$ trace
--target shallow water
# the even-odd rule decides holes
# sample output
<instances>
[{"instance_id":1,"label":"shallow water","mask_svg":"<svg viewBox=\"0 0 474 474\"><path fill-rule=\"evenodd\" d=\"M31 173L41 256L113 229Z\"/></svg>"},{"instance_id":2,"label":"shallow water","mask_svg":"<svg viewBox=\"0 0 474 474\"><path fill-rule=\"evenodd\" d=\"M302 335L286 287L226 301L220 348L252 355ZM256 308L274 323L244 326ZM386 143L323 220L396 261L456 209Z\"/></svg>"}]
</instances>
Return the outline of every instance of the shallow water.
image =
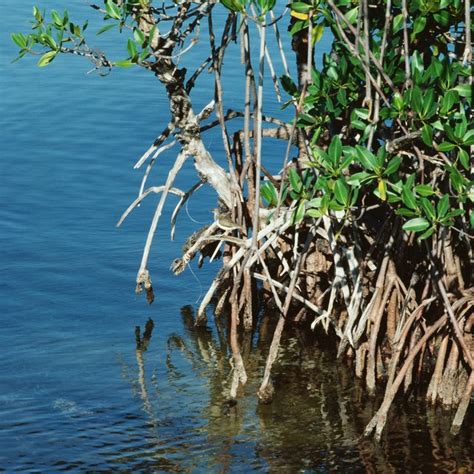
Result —
<instances>
[{"instance_id":1,"label":"shallow water","mask_svg":"<svg viewBox=\"0 0 474 474\"><path fill-rule=\"evenodd\" d=\"M367 399L349 369L334 362L333 354L320 348L306 332L288 333L274 375L276 395L273 405L259 406L255 397L271 335L265 315L259 331L242 341L250 378L235 407L226 403L230 380L229 352L224 328L211 323L205 331L192 328L193 307L217 268L206 266L197 272L198 280L188 271L176 279L168 268L187 235L210 219L214 198L212 190L200 190L178 222L176 243L169 243L167 221L172 210L168 208L150 259L156 299L153 306L134 294L134 280L155 200L153 196L132 214L121 230L114 227L121 213L136 196L142 174L131 167L168 121L167 105L159 84L145 73L129 70L116 72L105 78L85 74L90 66L76 57L61 58L43 70L36 69L34 57L11 65L16 51L8 32L27 30L31 6L29 1L2 0L0 7L0 84L1 88L0 231L0 310L2 327L0 333L0 470L38 472L117 470L221 472L226 471L361 471L473 472L473 410L460 437L449 437L449 415L428 410L423 404L398 405L392 412L385 438L380 446L359 437L378 403ZM238 50L227 61L226 90L230 103L237 107L241 82L237 72ZM271 169L278 169L285 144L271 144L264 149L264 159ZM113 59L126 57L125 49L111 37L96 39L103 50L112 51ZM205 75L193 95L197 108L204 105L213 81ZM164 154L149 183L161 183L176 151ZM136 326L140 326L140 340L149 317L155 322L148 345L136 345ZM192 164L188 162L178 184L186 188L196 181ZM209 147L221 161L218 130L206 137ZM83 2L70 2L72 14L84 17L91 15ZM266 100L271 112L279 110L268 92ZM48 0L41 5L62 7L64 2ZM198 52L191 51L192 61L197 61Z\"/></svg>"}]
</instances>

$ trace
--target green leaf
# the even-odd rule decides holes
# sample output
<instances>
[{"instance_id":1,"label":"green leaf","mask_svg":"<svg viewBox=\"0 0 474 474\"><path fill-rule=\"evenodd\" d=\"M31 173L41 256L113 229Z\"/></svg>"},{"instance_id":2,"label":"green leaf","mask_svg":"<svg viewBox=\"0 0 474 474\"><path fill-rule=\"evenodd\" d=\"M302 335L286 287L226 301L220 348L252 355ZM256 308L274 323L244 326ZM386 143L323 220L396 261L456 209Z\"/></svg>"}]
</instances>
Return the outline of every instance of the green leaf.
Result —
<instances>
[{"instance_id":1,"label":"green leaf","mask_svg":"<svg viewBox=\"0 0 474 474\"><path fill-rule=\"evenodd\" d=\"M416 186L415 187L415 191L419 196L426 197L433 195L435 192L431 186L426 184L421 184Z\"/></svg>"},{"instance_id":2,"label":"green leaf","mask_svg":"<svg viewBox=\"0 0 474 474\"><path fill-rule=\"evenodd\" d=\"M57 51L50 51L41 56L41 57L38 62L38 66L40 67L44 67L48 65L48 64L52 62L58 53Z\"/></svg>"},{"instance_id":3,"label":"green leaf","mask_svg":"<svg viewBox=\"0 0 474 474\"><path fill-rule=\"evenodd\" d=\"M133 40L129 39L128 38L127 45L127 49L130 55L132 63L133 62L135 62L137 58L138 55L136 46Z\"/></svg>"},{"instance_id":4,"label":"green leaf","mask_svg":"<svg viewBox=\"0 0 474 474\"><path fill-rule=\"evenodd\" d=\"M41 40L42 44L48 45L51 49L57 50L58 48L58 46L56 42L52 36L48 34L43 33L42 35L41 33Z\"/></svg>"},{"instance_id":5,"label":"green leaf","mask_svg":"<svg viewBox=\"0 0 474 474\"><path fill-rule=\"evenodd\" d=\"M142 45L145 43L145 36L143 32L137 28L134 28L133 34L134 36L135 41L139 44Z\"/></svg>"},{"instance_id":6,"label":"green leaf","mask_svg":"<svg viewBox=\"0 0 474 474\"><path fill-rule=\"evenodd\" d=\"M426 219L422 218L414 218L405 223L402 228L406 231L411 232L420 232L426 230L430 225L428 221Z\"/></svg>"},{"instance_id":7,"label":"green leaf","mask_svg":"<svg viewBox=\"0 0 474 474\"><path fill-rule=\"evenodd\" d=\"M302 182L300 177L297 172L294 168L290 168L288 172L288 176L291 186L293 190L294 191L299 194L302 190Z\"/></svg>"},{"instance_id":8,"label":"green leaf","mask_svg":"<svg viewBox=\"0 0 474 474\"><path fill-rule=\"evenodd\" d=\"M425 94L423 98L423 105L422 116L425 117L428 115L434 103L434 89L429 89Z\"/></svg>"},{"instance_id":9,"label":"green leaf","mask_svg":"<svg viewBox=\"0 0 474 474\"><path fill-rule=\"evenodd\" d=\"M27 37L24 35L20 33L13 33L12 35L11 33L11 38L15 43L18 46L22 49L25 49L27 46Z\"/></svg>"},{"instance_id":10,"label":"green leaf","mask_svg":"<svg viewBox=\"0 0 474 474\"><path fill-rule=\"evenodd\" d=\"M336 135L333 138L330 145L329 146L328 153L331 160L334 164L338 161L342 153L342 145L340 137Z\"/></svg>"},{"instance_id":11,"label":"green leaf","mask_svg":"<svg viewBox=\"0 0 474 474\"><path fill-rule=\"evenodd\" d=\"M470 168L469 157L469 155L466 150L462 149L459 149L458 157L463 167L467 170L471 169Z\"/></svg>"},{"instance_id":12,"label":"green leaf","mask_svg":"<svg viewBox=\"0 0 474 474\"><path fill-rule=\"evenodd\" d=\"M296 12L301 13L308 13L312 8L312 6L306 3L300 2L292 2L290 5L291 9Z\"/></svg>"},{"instance_id":13,"label":"green leaf","mask_svg":"<svg viewBox=\"0 0 474 474\"><path fill-rule=\"evenodd\" d=\"M378 184L378 188L377 188L380 198L382 201L386 201L387 199L387 186L385 181L383 180L379 180Z\"/></svg>"},{"instance_id":14,"label":"green leaf","mask_svg":"<svg viewBox=\"0 0 474 474\"><path fill-rule=\"evenodd\" d=\"M43 22L43 17L39 9L35 6L33 8L33 15L38 22Z\"/></svg>"},{"instance_id":15,"label":"green leaf","mask_svg":"<svg viewBox=\"0 0 474 474\"><path fill-rule=\"evenodd\" d=\"M307 208L317 208L321 207L322 203L322 198L320 197L316 197L318 198L314 198L307 202Z\"/></svg>"},{"instance_id":16,"label":"green leaf","mask_svg":"<svg viewBox=\"0 0 474 474\"><path fill-rule=\"evenodd\" d=\"M450 91L447 91L443 98L441 105L441 109L440 110L441 114L445 114L449 112L453 106L453 105L459 101L459 98L458 93L452 90L448 90Z\"/></svg>"},{"instance_id":17,"label":"green leaf","mask_svg":"<svg viewBox=\"0 0 474 474\"><path fill-rule=\"evenodd\" d=\"M134 63L129 60L123 60L121 61L117 61L113 63L114 66L124 68L128 68L134 66Z\"/></svg>"},{"instance_id":18,"label":"green leaf","mask_svg":"<svg viewBox=\"0 0 474 474\"><path fill-rule=\"evenodd\" d=\"M421 235L418 237L418 241L420 241L424 240L429 237L433 234L435 229L432 227L427 230Z\"/></svg>"},{"instance_id":19,"label":"green leaf","mask_svg":"<svg viewBox=\"0 0 474 474\"><path fill-rule=\"evenodd\" d=\"M350 207L354 207L356 205L359 195L360 192L360 188L356 188L358 187L352 189L352 194L350 202Z\"/></svg>"},{"instance_id":20,"label":"green leaf","mask_svg":"<svg viewBox=\"0 0 474 474\"><path fill-rule=\"evenodd\" d=\"M465 210L461 209L455 209L447 213L446 218L451 218L461 216L465 214Z\"/></svg>"},{"instance_id":21,"label":"green leaf","mask_svg":"<svg viewBox=\"0 0 474 474\"><path fill-rule=\"evenodd\" d=\"M365 130L366 126L366 124L360 120L356 119L352 119L354 120L351 120L351 126L359 130Z\"/></svg>"},{"instance_id":22,"label":"green leaf","mask_svg":"<svg viewBox=\"0 0 474 474\"><path fill-rule=\"evenodd\" d=\"M336 198L339 203L344 205L346 207L349 203L348 199L349 197L349 190L347 185L344 179L340 178L336 181L335 185L334 192Z\"/></svg>"},{"instance_id":23,"label":"green leaf","mask_svg":"<svg viewBox=\"0 0 474 474\"><path fill-rule=\"evenodd\" d=\"M401 157L397 156L390 160L384 172L385 175L388 176L394 173L399 169L401 162Z\"/></svg>"},{"instance_id":24,"label":"green leaf","mask_svg":"<svg viewBox=\"0 0 474 474\"><path fill-rule=\"evenodd\" d=\"M413 217L417 215L413 210L411 210L404 208L400 208L395 211L396 214L405 217Z\"/></svg>"},{"instance_id":25,"label":"green leaf","mask_svg":"<svg viewBox=\"0 0 474 474\"><path fill-rule=\"evenodd\" d=\"M431 149L433 146L433 135L431 126L427 124L424 124L422 128L421 135L422 139L426 146L430 147Z\"/></svg>"},{"instance_id":26,"label":"green leaf","mask_svg":"<svg viewBox=\"0 0 474 474\"><path fill-rule=\"evenodd\" d=\"M97 33L97 35L100 35L107 31L108 31L113 28L116 27L116 24L108 24L110 25L106 25L100 29Z\"/></svg>"},{"instance_id":27,"label":"green leaf","mask_svg":"<svg viewBox=\"0 0 474 474\"><path fill-rule=\"evenodd\" d=\"M107 0L105 6L107 14L112 18L117 19L115 20L120 20L122 17L120 9L117 5L110 0Z\"/></svg>"},{"instance_id":28,"label":"green leaf","mask_svg":"<svg viewBox=\"0 0 474 474\"><path fill-rule=\"evenodd\" d=\"M374 170L377 165L377 161L375 156L366 148L358 145L356 145L357 155L359 160L364 167L372 171Z\"/></svg>"},{"instance_id":29,"label":"green leaf","mask_svg":"<svg viewBox=\"0 0 474 474\"><path fill-rule=\"evenodd\" d=\"M393 103L394 107L398 110L402 110L404 106L404 102L403 98L399 92L396 92L393 97Z\"/></svg>"},{"instance_id":30,"label":"green leaf","mask_svg":"<svg viewBox=\"0 0 474 474\"><path fill-rule=\"evenodd\" d=\"M460 84L453 88L453 90L458 92L458 94L462 97L471 98L472 96L472 89L470 85L468 84Z\"/></svg>"},{"instance_id":31,"label":"green leaf","mask_svg":"<svg viewBox=\"0 0 474 474\"><path fill-rule=\"evenodd\" d=\"M426 216L433 222L435 220L436 216L435 208L429 200L425 198L421 198L420 201L421 206L424 211Z\"/></svg>"},{"instance_id":32,"label":"green leaf","mask_svg":"<svg viewBox=\"0 0 474 474\"><path fill-rule=\"evenodd\" d=\"M363 182L368 181L369 181L375 178L375 175L365 172L358 172L348 177L348 178L346 182L352 186L360 186Z\"/></svg>"},{"instance_id":33,"label":"green leaf","mask_svg":"<svg viewBox=\"0 0 474 474\"><path fill-rule=\"evenodd\" d=\"M317 218L318 218L322 217L323 213L323 211L318 209L313 208L306 210L306 215L310 217Z\"/></svg>"},{"instance_id":34,"label":"green leaf","mask_svg":"<svg viewBox=\"0 0 474 474\"><path fill-rule=\"evenodd\" d=\"M402 193L401 197L404 204L409 208L413 210L415 210L418 208L417 204L416 199L413 193L407 186L403 186Z\"/></svg>"},{"instance_id":35,"label":"green leaf","mask_svg":"<svg viewBox=\"0 0 474 474\"><path fill-rule=\"evenodd\" d=\"M278 194L275 187L271 181L266 181L268 182L263 183L261 187L261 193L264 198L268 203L270 206L274 206L278 204Z\"/></svg>"},{"instance_id":36,"label":"green leaf","mask_svg":"<svg viewBox=\"0 0 474 474\"><path fill-rule=\"evenodd\" d=\"M448 152L454 149L455 148L455 144L448 142L445 141L438 145L438 150L442 152Z\"/></svg>"},{"instance_id":37,"label":"green leaf","mask_svg":"<svg viewBox=\"0 0 474 474\"><path fill-rule=\"evenodd\" d=\"M353 110L355 115L363 120L367 120L369 117L369 110L367 109L362 108L358 108Z\"/></svg>"},{"instance_id":38,"label":"green leaf","mask_svg":"<svg viewBox=\"0 0 474 474\"><path fill-rule=\"evenodd\" d=\"M415 50L412 56L412 60L411 65L412 73L414 74L417 72L422 74L424 69L423 60L420 54L417 50Z\"/></svg>"},{"instance_id":39,"label":"green leaf","mask_svg":"<svg viewBox=\"0 0 474 474\"><path fill-rule=\"evenodd\" d=\"M427 18L424 16L419 16L415 21L413 26L413 30L412 37L414 37L419 33L423 31L425 27L427 22Z\"/></svg>"},{"instance_id":40,"label":"green leaf","mask_svg":"<svg viewBox=\"0 0 474 474\"><path fill-rule=\"evenodd\" d=\"M303 220L305 213L305 205L304 201L301 201L298 206L296 210L294 212L292 218L292 223L295 224L299 223Z\"/></svg>"},{"instance_id":41,"label":"green leaf","mask_svg":"<svg viewBox=\"0 0 474 474\"><path fill-rule=\"evenodd\" d=\"M345 17L347 21L351 24L355 24L357 20L358 16L359 7L357 6L345 13Z\"/></svg>"},{"instance_id":42,"label":"green leaf","mask_svg":"<svg viewBox=\"0 0 474 474\"><path fill-rule=\"evenodd\" d=\"M474 145L474 130L468 130L465 134L463 138L463 144L469 146Z\"/></svg>"},{"instance_id":43,"label":"green leaf","mask_svg":"<svg viewBox=\"0 0 474 474\"><path fill-rule=\"evenodd\" d=\"M414 110L420 115L422 115L423 111L423 101L421 91L419 87L415 86L412 91L411 100L411 104Z\"/></svg>"},{"instance_id":44,"label":"green leaf","mask_svg":"<svg viewBox=\"0 0 474 474\"><path fill-rule=\"evenodd\" d=\"M470 214L470 224L471 228L473 228L474 230L474 211L471 211Z\"/></svg>"},{"instance_id":45,"label":"green leaf","mask_svg":"<svg viewBox=\"0 0 474 474\"><path fill-rule=\"evenodd\" d=\"M402 29L403 27L403 14L401 13L397 15L396 15L393 20L393 32L395 33Z\"/></svg>"},{"instance_id":46,"label":"green leaf","mask_svg":"<svg viewBox=\"0 0 474 474\"><path fill-rule=\"evenodd\" d=\"M51 14L52 18L56 26L61 27L63 26L63 20L59 15L57 11L53 10L52 9Z\"/></svg>"},{"instance_id":47,"label":"green leaf","mask_svg":"<svg viewBox=\"0 0 474 474\"><path fill-rule=\"evenodd\" d=\"M450 176L450 180L455 190L460 194L463 190L463 186L464 188L465 181L462 175L457 169L455 166L447 166L448 171Z\"/></svg>"},{"instance_id":48,"label":"green leaf","mask_svg":"<svg viewBox=\"0 0 474 474\"><path fill-rule=\"evenodd\" d=\"M437 207L437 215L439 220L443 219L446 215L449 209L449 197L448 195L444 195L438 202Z\"/></svg>"}]
</instances>

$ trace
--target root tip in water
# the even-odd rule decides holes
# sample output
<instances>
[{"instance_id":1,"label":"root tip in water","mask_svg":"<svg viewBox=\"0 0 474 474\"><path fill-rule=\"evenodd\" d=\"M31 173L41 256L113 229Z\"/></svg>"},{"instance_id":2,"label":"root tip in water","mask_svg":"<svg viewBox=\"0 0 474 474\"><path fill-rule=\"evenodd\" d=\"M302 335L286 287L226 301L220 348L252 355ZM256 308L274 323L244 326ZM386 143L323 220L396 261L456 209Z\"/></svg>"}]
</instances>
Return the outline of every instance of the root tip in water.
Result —
<instances>
[{"instance_id":1,"label":"root tip in water","mask_svg":"<svg viewBox=\"0 0 474 474\"><path fill-rule=\"evenodd\" d=\"M257 393L260 403L264 404L268 404L272 403L275 390L274 389L273 385L270 381L265 387L260 388L260 389Z\"/></svg>"}]
</instances>

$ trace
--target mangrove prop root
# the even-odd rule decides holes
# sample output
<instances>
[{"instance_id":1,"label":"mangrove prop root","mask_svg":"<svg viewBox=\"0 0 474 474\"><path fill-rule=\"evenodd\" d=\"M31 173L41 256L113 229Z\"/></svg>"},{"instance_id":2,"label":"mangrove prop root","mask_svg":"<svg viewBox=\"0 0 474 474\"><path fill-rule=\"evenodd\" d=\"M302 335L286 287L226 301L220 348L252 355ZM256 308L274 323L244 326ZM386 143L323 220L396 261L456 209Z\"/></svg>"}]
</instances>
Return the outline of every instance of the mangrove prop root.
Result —
<instances>
[{"instance_id":1,"label":"mangrove prop root","mask_svg":"<svg viewBox=\"0 0 474 474\"><path fill-rule=\"evenodd\" d=\"M386 423L389 409L408 370L411 366L414 359L428 339L446 322L447 316L443 315L430 327L427 330L410 352L392 385L387 388L382 405L367 426L364 434L369 437L375 429L375 438L380 439L382 431Z\"/></svg>"}]
</instances>

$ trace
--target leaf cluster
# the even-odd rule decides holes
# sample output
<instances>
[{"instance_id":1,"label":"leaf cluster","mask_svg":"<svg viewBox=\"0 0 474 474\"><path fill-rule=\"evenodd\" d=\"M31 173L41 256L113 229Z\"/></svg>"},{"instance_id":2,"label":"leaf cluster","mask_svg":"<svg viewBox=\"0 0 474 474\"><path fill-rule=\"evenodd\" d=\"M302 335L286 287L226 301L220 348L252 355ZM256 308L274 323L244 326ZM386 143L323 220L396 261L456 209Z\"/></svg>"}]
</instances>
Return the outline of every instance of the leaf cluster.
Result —
<instances>
[{"instance_id":1,"label":"leaf cluster","mask_svg":"<svg viewBox=\"0 0 474 474\"><path fill-rule=\"evenodd\" d=\"M386 1L371 3L368 40L371 51L393 83L386 82L349 26L357 27L360 6L358 1L342 0L334 2L345 17L344 22L325 1L292 2L290 8L302 16L293 21L292 34L303 34L310 27L328 29L334 37L331 52L324 55L322 67L314 70L303 101L303 109L298 117L297 126L305 130L311 142L312 155L306 165L312 169L314 178L303 192L312 198L304 200L307 215L313 217L324 215L354 220L368 204L402 216L405 230L418 232L421 239L429 237L440 227L457 225L461 228L474 227L472 204L474 200L471 151L474 144L474 125L472 121L472 87L470 83L471 65L461 62L464 49L463 5L456 0L410 2L408 19L404 26L401 1L392 2L389 19L386 24ZM300 100L301 90L289 76L280 79L283 87L294 100ZM380 86L380 92L368 87L367 72ZM404 44L404 27L408 31L409 45ZM402 54L407 50L411 53L408 58ZM358 43L356 55L352 48Z\"/></svg>"}]
</instances>

